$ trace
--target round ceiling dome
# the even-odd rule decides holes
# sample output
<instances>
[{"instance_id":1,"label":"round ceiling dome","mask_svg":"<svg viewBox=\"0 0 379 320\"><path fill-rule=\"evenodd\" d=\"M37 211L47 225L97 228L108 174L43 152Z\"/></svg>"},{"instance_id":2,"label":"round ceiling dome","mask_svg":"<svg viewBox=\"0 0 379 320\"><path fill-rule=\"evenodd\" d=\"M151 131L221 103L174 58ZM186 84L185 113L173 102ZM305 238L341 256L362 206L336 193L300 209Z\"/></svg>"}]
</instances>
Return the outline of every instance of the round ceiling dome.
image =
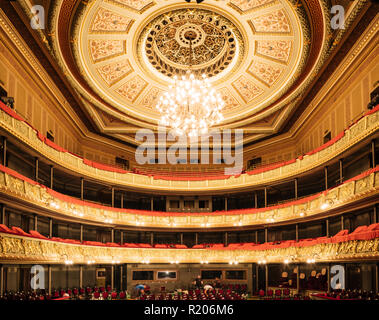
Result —
<instances>
[{"instance_id":1,"label":"round ceiling dome","mask_svg":"<svg viewBox=\"0 0 379 320\"><path fill-rule=\"evenodd\" d=\"M224 121L218 125L222 128L247 128L260 133L273 132L291 113L295 100L310 82L312 73L322 58L321 52L324 48L324 38L314 39L309 18L304 7L294 6L291 0L262 0L256 1L234 0L217 1L211 0L198 4L168 0L92 0L86 5L80 5L75 11L72 7L69 16L63 14L68 10L64 1L57 7L52 24L60 21L53 44L54 53L71 83L84 100L84 106L103 130L116 134L128 134L128 125L133 130L140 127L156 129L160 116L155 107L159 98L173 82L173 76L184 74L191 64L192 72L198 75L203 74L210 78L212 86L226 104L223 110ZM250 128L250 123L261 123L256 126ZM188 56L192 45L192 57Z\"/></svg>"},{"instance_id":2,"label":"round ceiling dome","mask_svg":"<svg viewBox=\"0 0 379 320\"><path fill-rule=\"evenodd\" d=\"M205 74L209 77L219 74L227 69L236 60L241 60L237 58L243 55L244 48L241 33L233 23L225 17L209 10L192 8L193 9L179 9L161 14L148 24L143 30L140 36L139 44L143 46L143 50L139 50L147 57L148 64L164 75L170 77L174 75L184 75L191 64L192 73L199 74ZM192 50L192 57L189 56Z\"/></svg>"}]
</instances>

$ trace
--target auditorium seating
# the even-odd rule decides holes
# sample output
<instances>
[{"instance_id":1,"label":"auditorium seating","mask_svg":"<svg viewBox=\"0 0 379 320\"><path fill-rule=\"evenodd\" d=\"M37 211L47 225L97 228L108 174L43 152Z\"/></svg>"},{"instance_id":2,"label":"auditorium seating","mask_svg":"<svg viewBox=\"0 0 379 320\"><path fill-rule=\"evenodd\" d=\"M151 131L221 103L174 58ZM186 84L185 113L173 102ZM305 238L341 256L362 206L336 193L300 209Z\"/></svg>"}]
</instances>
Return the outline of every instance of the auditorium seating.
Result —
<instances>
[{"instance_id":1,"label":"auditorium seating","mask_svg":"<svg viewBox=\"0 0 379 320\"><path fill-rule=\"evenodd\" d=\"M79 288L52 290L52 294L50 295L44 290L40 290L28 292L5 292L2 298L0 296L0 300L5 300L9 301L14 300L23 300L27 301L40 300L64 300L68 299L75 300L126 300L126 291L121 291L119 292L111 289L108 285L106 289L102 288L93 288L89 287L85 288Z\"/></svg>"},{"instance_id":2,"label":"auditorium seating","mask_svg":"<svg viewBox=\"0 0 379 320\"><path fill-rule=\"evenodd\" d=\"M268 289L267 291L260 289L257 295L260 300L270 300L268 301L277 300L309 300L310 298L309 296L300 294L295 294L291 295L289 289L275 289L275 291L271 289Z\"/></svg>"},{"instance_id":3,"label":"auditorium seating","mask_svg":"<svg viewBox=\"0 0 379 320\"><path fill-rule=\"evenodd\" d=\"M360 290L356 289L351 290L351 289L344 290L338 289L340 290L334 290L328 293L316 293L312 294L312 298L316 299L317 300L379 300L379 293L376 293L373 291Z\"/></svg>"},{"instance_id":4,"label":"auditorium seating","mask_svg":"<svg viewBox=\"0 0 379 320\"><path fill-rule=\"evenodd\" d=\"M202 300L244 300L247 298L245 294L241 294L235 291L227 290L228 291L214 289L206 291L202 289L190 290L183 290L179 289L173 293L168 293L162 292L158 294L143 294L137 299L142 300Z\"/></svg>"}]
</instances>

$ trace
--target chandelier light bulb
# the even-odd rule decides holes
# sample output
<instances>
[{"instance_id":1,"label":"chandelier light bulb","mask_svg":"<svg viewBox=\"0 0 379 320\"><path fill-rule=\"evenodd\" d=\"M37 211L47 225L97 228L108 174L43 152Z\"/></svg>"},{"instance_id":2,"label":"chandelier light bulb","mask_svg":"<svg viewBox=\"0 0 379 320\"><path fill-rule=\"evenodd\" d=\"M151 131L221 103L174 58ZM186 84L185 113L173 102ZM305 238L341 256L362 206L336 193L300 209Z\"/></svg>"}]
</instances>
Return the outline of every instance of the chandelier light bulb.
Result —
<instances>
[{"instance_id":1,"label":"chandelier light bulb","mask_svg":"<svg viewBox=\"0 0 379 320\"><path fill-rule=\"evenodd\" d=\"M224 119L221 111L225 104L220 95L209 85L209 80L204 73L198 80L193 73L188 72L187 75L183 75L179 81L177 76L173 76L175 84L169 86L167 91L159 98L156 108L161 114L159 124L173 128L178 135L185 134L190 137L194 137L204 135L209 132L209 128L219 123Z\"/></svg>"}]
</instances>

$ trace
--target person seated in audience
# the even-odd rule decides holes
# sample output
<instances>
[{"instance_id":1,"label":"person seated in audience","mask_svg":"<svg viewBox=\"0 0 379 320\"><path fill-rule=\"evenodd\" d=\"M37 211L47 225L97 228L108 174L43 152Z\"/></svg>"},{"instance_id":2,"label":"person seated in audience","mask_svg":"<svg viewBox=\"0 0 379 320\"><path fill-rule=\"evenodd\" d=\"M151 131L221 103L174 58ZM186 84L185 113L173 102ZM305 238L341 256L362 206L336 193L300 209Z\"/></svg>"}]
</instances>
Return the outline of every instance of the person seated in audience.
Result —
<instances>
[{"instance_id":1,"label":"person seated in audience","mask_svg":"<svg viewBox=\"0 0 379 320\"><path fill-rule=\"evenodd\" d=\"M139 297L144 294L145 294L145 292L146 286L143 284L139 284L135 286L136 293L135 291L134 294L135 292L135 296ZM142 295L141 293L142 290Z\"/></svg>"},{"instance_id":2,"label":"person seated in audience","mask_svg":"<svg viewBox=\"0 0 379 320\"><path fill-rule=\"evenodd\" d=\"M145 295L145 293L144 289L140 289L139 292L139 297L140 297Z\"/></svg>"},{"instance_id":3,"label":"person seated in audience","mask_svg":"<svg viewBox=\"0 0 379 320\"><path fill-rule=\"evenodd\" d=\"M293 272L291 276L292 284L295 284L295 287L297 282L297 277L298 269L296 266L293 270Z\"/></svg>"},{"instance_id":4,"label":"person seated in audience","mask_svg":"<svg viewBox=\"0 0 379 320\"><path fill-rule=\"evenodd\" d=\"M305 273L300 273L299 280L299 287L301 290L306 289L306 278Z\"/></svg>"},{"instance_id":5,"label":"person seated in audience","mask_svg":"<svg viewBox=\"0 0 379 320\"><path fill-rule=\"evenodd\" d=\"M315 288L313 289L318 290L322 290L322 284L321 277L321 273L317 273L316 276Z\"/></svg>"},{"instance_id":6,"label":"person seated in audience","mask_svg":"<svg viewBox=\"0 0 379 320\"><path fill-rule=\"evenodd\" d=\"M315 290L317 286L316 281L317 281L316 278L316 272L314 269L311 273L310 277L308 278L307 285L307 289L311 289Z\"/></svg>"},{"instance_id":7,"label":"person seated in audience","mask_svg":"<svg viewBox=\"0 0 379 320\"><path fill-rule=\"evenodd\" d=\"M327 291L328 287L327 278L327 270L326 268L322 268L321 272L320 281L321 282L320 289L321 290Z\"/></svg>"},{"instance_id":8,"label":"person seated in audience","mask_svg":"<svg viewBox=\"0 0 379 320\"><path fill-rule=\"evenodd\" d=\"M215 289L221 289L222 287L220 279L217 277L216 276L213 286Z\"/></svg>"},{"instance_id":9,"label":"person seated in audience","mask_svg":"<svg viewBox=\"0 0 379 320\"><path fill-rule=\"evenodd\" d=\"M288 287L288 273L286 272L282 272L282 274L279 280L279 287Z\"/></svg>"}]
</instances>

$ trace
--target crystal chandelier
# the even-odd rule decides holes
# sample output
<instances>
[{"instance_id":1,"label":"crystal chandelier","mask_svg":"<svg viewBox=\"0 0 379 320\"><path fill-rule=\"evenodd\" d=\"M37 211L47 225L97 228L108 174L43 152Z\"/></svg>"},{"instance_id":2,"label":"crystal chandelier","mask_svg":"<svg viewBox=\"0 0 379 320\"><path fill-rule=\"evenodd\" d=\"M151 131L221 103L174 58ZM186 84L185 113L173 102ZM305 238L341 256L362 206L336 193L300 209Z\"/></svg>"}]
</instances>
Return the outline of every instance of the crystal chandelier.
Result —
<instances>
[{"instance_id":1,"label":"crystal chandelier","mask_svg":"<svg viewBox=\"0 0 379 320\"><path fill-rule=\"evenodd\" d=\"M179 135L186 135L189 137L193 137L205 135L209 132L209 128L219 123L223 120L223 116L221 112L225 104L220 95L211 86L208 78L204 75L199 79L191 72L192 60L192 41L196 35L192 31L188 31L184 36L189 42L189 69L186 74L180 78L174 75L174 85L170 85L168 90L161 95L155 108L161 113L160 125L170 127Z\"/></svg>"}]
</instances>

